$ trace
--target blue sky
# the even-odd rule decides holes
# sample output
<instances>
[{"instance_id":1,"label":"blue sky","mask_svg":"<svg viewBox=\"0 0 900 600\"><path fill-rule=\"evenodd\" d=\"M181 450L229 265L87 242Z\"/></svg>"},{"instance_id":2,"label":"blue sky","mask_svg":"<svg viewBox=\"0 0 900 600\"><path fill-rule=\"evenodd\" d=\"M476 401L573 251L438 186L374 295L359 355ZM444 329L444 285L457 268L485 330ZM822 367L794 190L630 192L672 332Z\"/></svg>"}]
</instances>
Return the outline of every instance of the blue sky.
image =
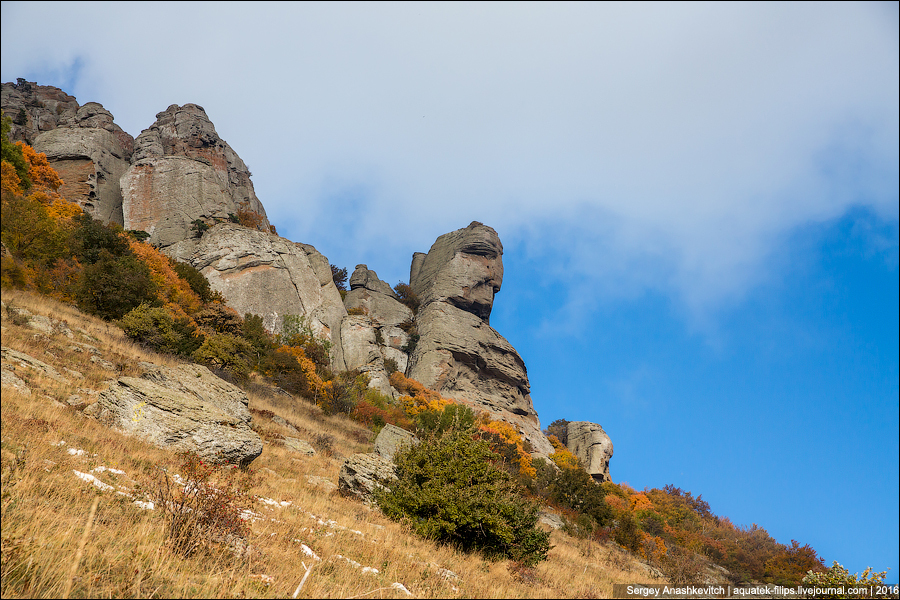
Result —
<instances>
[{"instance_id":1,"label":"blue sky","mask_svg":"<svg viewBox=\"0 0 900 600\"><path fill-rule=\"evenodd\" d=\"M536 408L545 426L558 417L602 424L614 441L613 478L639 488L674 484L708 499L713 511L743 525L758 524L783 543L810 543L829 564L836 559L853 572L890 568L889 581L898 581L898 396L898 128L898 4L270 4L2 3L2 81L24 79L61 87L81 102L100 101L134 137L171 103L198 102L252 171L256 191L281 236L314 245L338 266L365 263L391 284L408 279L411 254L427 250L437 236L479 220L497 229L505 246L505 278L490 322L515 345L528 366Z\"/></svg>"}]
</instances>

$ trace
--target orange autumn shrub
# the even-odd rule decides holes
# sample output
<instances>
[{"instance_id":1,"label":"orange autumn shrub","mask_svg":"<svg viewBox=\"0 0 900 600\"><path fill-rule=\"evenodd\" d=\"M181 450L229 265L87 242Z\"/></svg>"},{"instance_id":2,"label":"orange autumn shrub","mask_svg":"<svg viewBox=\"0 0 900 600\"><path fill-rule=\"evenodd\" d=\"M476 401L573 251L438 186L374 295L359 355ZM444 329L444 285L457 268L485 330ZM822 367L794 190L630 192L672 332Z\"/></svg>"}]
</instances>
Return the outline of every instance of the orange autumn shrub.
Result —
<instances>
[{"instance_id":1,"label":"orange autumn shrub","mask_svg":"<svg viewBox=\"0 0 900 600\"><path fill-rule=\"evenodd\" d=\"M536 470L532 463L531 457L529 453L525 448L525 443L520 434L509 424L505 422L492 420L486 413L479 414L477 426L478 430L491 436L496 436L501 441L515 449L515 455L513 458L518 468L519 473L532 478L536 476Z\"/></svg>"},{"instance_id":2,"label":"orange autumn shrub","mask_svg":"<svg viewBox=\"0 0 900 600\"><path fill-rule=\"evenodd\" d=\"M438 392L426 388L419 381L405 377L400 371L396 371L390 375L390 384L402 394L400 401L407 415L414 418L421 413L427 411L441 412L447 405L454 404L452 400L442 397Z\"/></svg>"},{"instance_id":3,"label":"orange autumn shrub","mask_svg":"<svg viewBox=\"0 0 900 600\"><path fill-rule=\"evenodd\" d=\"M562 469L576 469L580 466L578 458L561 443L555 435L548 435L547 437L555 451L549 457L556 465Z\"/></svg>"},{"instance_id":4,"label":"orange autumn shrub","mask_svg":"<svg viewBox=\"0 0 900 600\"><path fill-rule=\"evenodd\" d=\"M317 372L315 363L307 357L303 348L295 346L289 346L283 345L274 352L281 353L291 356L296 360L307 380L310 390L310 392L313 396L312 400L319 406L326 409L333 398L334 392L334 388L333 381L323 381Z\"/></svg>"},{"instance_id":5,"label":"orange autumn shrub","mask_svg":"<svg viewBox=\"0 0 900 600\"><path fill-rule=\"evenodd\" d=\"M156 285L158 296L175 317L193 323L192 316L200 310L202 303L199 297L191 288L189 284L176 273L169 259L149 244L129 239L129 245L133 253L149 267L153 281Z\"/></svg>"},{"instance_id":6,"label":"orange autumn shrub","mask_svg":"<svg viewBox=\"0 0 900 600\"><path fill-rule=\"evenodd\" d=\"M13 165L5 160L0 165L0 188L4 194L8 193L18 195L22 195L22 183Z\"/></svg>"}]
</instances>

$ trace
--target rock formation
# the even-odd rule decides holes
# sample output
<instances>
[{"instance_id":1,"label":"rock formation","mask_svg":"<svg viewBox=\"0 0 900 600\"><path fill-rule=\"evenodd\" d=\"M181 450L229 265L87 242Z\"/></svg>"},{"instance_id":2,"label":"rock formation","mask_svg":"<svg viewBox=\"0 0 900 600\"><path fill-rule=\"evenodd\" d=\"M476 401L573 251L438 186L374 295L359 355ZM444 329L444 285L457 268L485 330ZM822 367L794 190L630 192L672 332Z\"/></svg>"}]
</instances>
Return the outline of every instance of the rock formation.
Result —
<instances>
[{"instance_id":1,"label":"rock formation","mask_svg":"<svg viewBox=\"0 0 900 600\"><path fill-rule=\"evenodd\" d=\"M411 433L398 427L388 424L380 432L375 441L375 451L370 453L361 453L355 454L346 460L340 471L338 483L338 489L343 495L354 496L366 502L371 502L376 489L383 488L393 480L397 478L395 466L393 460L396 453L403 445L415 444L420 441Z\"/></svg>"},{"instance_id":2,"label":"rock formation","mask_svg":"<svg viewBox=\"0 0 900 600\"><path fill-rule=\"evenodd\" d=\"M357 266L349 280L351 288L344 299L344 306L350 313L341 324L341 343L346 369L358 369L369 374L371 386L387 395L392 394L384 361L393 360L398 371L405 373L409 357L403 350L410 338L404 328L409 329L414 317L412 310L400 302L397 295L388 284L379 279L374 271L362 264Z\"/></svg>"},{"instance_id":3,"label":"rock formation","mask_svg":"<svg viewBox=\"0 0 900 600\"><path fill-rule=\"evenodd\" d=\"M336 369L344 369L340 347L341 322L346 314L339 292L334 284L328 260L311 245L295 243L272 234L228 223L213 226L200 237L182 240L164 249L165 253L175 259L192 265L205 275L213 289L222 293L228 299L228 305L242 315L248 312L262 316L266 329L280 331L284 315L296 315L308 318L313 331L322 338L332 341L333 359Z\"/></svg>"},{"instance_id":4,"label":"rock formation","mask_svg":"<svg viewBox=\"0 0 900 600\"><path fill-rule=\"evenodd\" d=\"M19 80L18 84L4 83L2 87L2 102L4 113L13 118L10 138L28 141L36 151L46 154L49 162L64 182L59 194L70 200L78 202L85 211L101 221L123 224L121 178L129 167L134 145L134 139L114 123L112 114L97 103L90 102L80 107L75 99L57 88L45 86Z\"/></svg>"},{"instance_id":5,"label":"rock formation","mask_svg":"<svg viewBox=\"0 0 900 600\"><path fill-rule=\"evenodd\" d=\"M609 437L600 425L589 422L577 421L567 423L567 435L566 446L579 460L589 474L599 483L611 481L609 467L610 460L613 455L613 445Z\"/></svg>"},{"instance_id":6,"label":"rock formation","mask_svg":"<svg viewBox=\"0 0 900 600\"><path fill-rule=\"evenodd\" d=\"M131 166L121 179L124 197L123 212L125 228L145 231L150 234L150 242L158 246L168 246L191 236L194 221L200 220L208 225L234 218L242 212L255 221L257 229L268 232L269 225L263 206L255 195L248 168L228 144L219 137L203 108L195 104L172 105L165 111L158 114L156 122L137 137Z\"/></svg>"},{"instance_id":7,"label":"rock formation","mask_svg":"<svg viewBox=\"0 0 900 600\"><path fill-rule=\"evenodd\" d=\"M98 402L84 411L107 425L113 426L162 447L195 452L205 461L246 466L262 453L262 439L250 429L250 417L247 395L236 387L215 376L207 368L197 365L182 365L172 368L142 362L145 372L141 378L122 377L112 383L108 389L100 393Z\"/></svg>"},{"instance_id":8,"label":"rock formation","mask_svg":"<svg viewBox=\"0 0 900 600\"><path fill-rule=\"evenodd\" d=\"M410 285L422 302L415 320L420 338L410 359L409 376L443 395L492 413L494 417L509 422L519 430L537 453L547 455L554 451L542 432L530 395L530 387L524 362L509 342L491 327L488 322L494 298L502 283L502 246L495 230L475 221L468 227L440 236L427 254L415 253L411 267Z\"/></svg>"}]
</instances>

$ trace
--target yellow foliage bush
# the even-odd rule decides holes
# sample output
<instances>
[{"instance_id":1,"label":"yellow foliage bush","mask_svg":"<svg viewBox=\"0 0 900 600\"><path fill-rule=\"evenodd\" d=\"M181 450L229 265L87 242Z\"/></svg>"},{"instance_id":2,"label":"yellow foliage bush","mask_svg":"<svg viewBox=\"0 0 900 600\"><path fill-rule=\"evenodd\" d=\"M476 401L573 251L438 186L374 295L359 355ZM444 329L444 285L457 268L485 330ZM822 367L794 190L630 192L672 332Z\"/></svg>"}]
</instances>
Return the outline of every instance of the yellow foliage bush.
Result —
<instances>
[{"instance_id":1,"label":"yellow foliage bush","mask_svg":"<svg viewBox=\"0 0 900 600\"><path fill-rule=\"evenodd\" d=\"M199 297L185 280L178 276L167 257L147 243L129 240L129 244L133 253L149 267L153 281L156 285L159 298L165 302L165 306L177 318L186 319L194 325L193 315L200 310L202 303Z\"/></svg>"},{"instance_id":2,"label":"yellow foliage bush","mask_svg":"<svg viewBox=\"0 0 900 600\"><path fill-rule=\"evenodd\" d=\"M478 429L484 432L497 435L503 440L508 443L515 446L518 457L519 472L523 475L534 478L536 475L536 469L534 468L530 454L525 450L524 441L519 433L509 424L505 422L492 420L485 412L478 416Z\"/></svg>"},{"instance_id":3,"label":"yellow foliage bush","mask_svg":"<svg viewBox=\"0 0 900 600\"><path fill-rule=\"evenodd\" d=\"M558 466L563 469L575 469L580 466L577 457L562 444L556 436L552 435L546 436L556 451L548 457Z\"/></svg>"},{"instance_id":4,"label":"yellow foliage bush","mask_svg":"<svg viewBox=\"0 0 900 600\"><path fill-rule=\"evenodd\" d=\"M419 381L405 377L400 371L396 371L390 375L390 384L403 395L400 400L404 410L410 417L414 417L425 411L442 412L446 406L455 403L451 400L443 397L437 392L426 388Z\"/></svg>"},{"instance_id":5,"label":"yellow foliage bush","mask_svg":"<svg viewBox=\"0 0 900 600\"><path fill-rule=\"evenodd\" d=\"M328 403L332 400L334 393L334 386L333 381L324 381L317 373L315 363L307 357L305 352L302 347L283 345L275 351L288 354L292 356L296 359L308 381L310 388L312 388L315 403L322 408L327 408Z\"/></svg>"}]
</instances>

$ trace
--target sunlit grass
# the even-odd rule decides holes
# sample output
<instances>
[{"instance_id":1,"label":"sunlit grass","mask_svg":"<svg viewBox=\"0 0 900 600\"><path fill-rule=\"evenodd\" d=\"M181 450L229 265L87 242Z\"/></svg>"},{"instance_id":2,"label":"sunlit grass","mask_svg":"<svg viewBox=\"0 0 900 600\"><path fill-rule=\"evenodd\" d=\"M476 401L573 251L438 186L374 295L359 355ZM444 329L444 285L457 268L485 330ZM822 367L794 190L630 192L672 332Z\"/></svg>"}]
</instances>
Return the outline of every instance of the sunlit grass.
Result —
<instances>
[{"instance_id":1,"label":"sunlit grass","mask_svg":"<svg viewBox=\"0 0 900 600\"><path fill-rule=\"evenodd\" d=\"M257 499L252 509L263 517L252 522L248 540L253 550L239 559L226 549L212 546L186 560L173 551L166 539L166 523L161 510L142 510L133 503L150 484L150 473L161 466L177 471L179 462L173 454L107 428L67 405L67 398L76 393L91 403L112 377L139 375L141 360L174 366L177 360L146 351L127 339L117 328L45 297L3 290L3 302L66 322L75 337L40 334L2 315L2 344L53 366L68 379L64 384L16 364L13 370L33 391L30 396L4 386L2 401L2 597L61 597L71 584L71 597L291 597L309 566L315 565L298 597L408 597L404 591L390 586L398 582L417 597L611 597L613 583L656 582L641 563L617 548L554 532L548 560L531 569L518 569L508 561L492 562L417 538L408 529L358 501L347 499L311 478L322 478L336 484L343 459L373 449L371 432L342 416L327 416L307 402L252 386L249 395L254 425L265 441L263 453L250 467L256 475L253 495L288 505L271 506ZM277 442L281 435L294 436L313 442L320 433L333 436L333 456L320 452L311 458L294 452ZM69 576L96 497L100 501L73 580ZM105 491L75 476L74 471L91 474L114 489ZM95 348L116 369L113 373L90 360L94 353L81 343ZM299 434L263 416L269 410L295 427ZM96 469L100 466L124 471L124 475ZM304 545L322 560L304 554ZM443 568L458 576L445 578Z\"/></svg>"}]
</instances>

